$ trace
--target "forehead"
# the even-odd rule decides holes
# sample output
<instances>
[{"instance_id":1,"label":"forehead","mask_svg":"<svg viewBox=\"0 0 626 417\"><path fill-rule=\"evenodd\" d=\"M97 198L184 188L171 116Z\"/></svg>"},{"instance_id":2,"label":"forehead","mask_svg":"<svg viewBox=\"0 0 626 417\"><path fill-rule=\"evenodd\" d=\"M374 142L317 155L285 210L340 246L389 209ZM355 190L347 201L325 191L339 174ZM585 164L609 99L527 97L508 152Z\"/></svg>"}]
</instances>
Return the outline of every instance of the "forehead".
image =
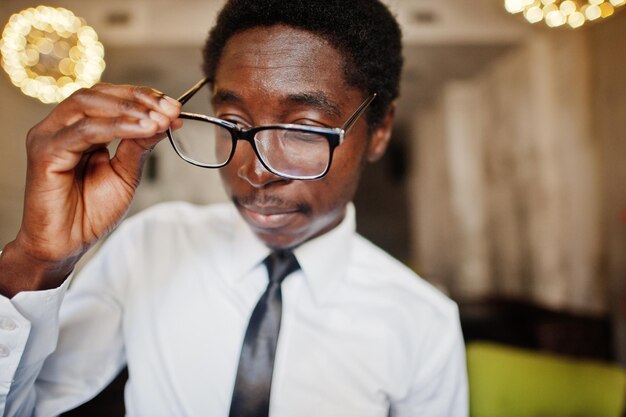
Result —
<instances>
[{"instance_id":1,"label":"forehead","mask_svg":"<svg viewBox=\"0 0 626 417\"><path fill-rule=\"evenodd\" d=\"M318 91L331 96L337 96L347 88L343 71L344 63L341 53L323 38L313 33L283 25L276 25L268 27L258 27L246 30L231 37L225 46L216 69L215 82L216 87L269 95L274 94L283 95L297 93L304 91Z\"/></svg>"}]
</instances>

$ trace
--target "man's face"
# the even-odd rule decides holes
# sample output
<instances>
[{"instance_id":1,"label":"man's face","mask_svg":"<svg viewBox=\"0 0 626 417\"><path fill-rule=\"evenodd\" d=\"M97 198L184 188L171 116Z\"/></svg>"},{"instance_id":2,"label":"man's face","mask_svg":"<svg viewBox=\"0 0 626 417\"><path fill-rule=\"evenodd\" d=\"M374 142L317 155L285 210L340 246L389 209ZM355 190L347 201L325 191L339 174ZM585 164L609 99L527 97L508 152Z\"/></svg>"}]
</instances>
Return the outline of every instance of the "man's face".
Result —
<instances>
[{"instance_id":1,"label":"man's face","mask_svg":"<svg viewBox=\"0 0 626 417\"><path fill-rule=\"evenodd\" d=\"M364 93L346 84L343 74L343 61L340 53L317 35L282 25L250 29L233 36L224 47L216 72L213 95L213 104L216 116L248 127L276 123L292 123L328 127L340 127L364 100ZM352 128L334 154L331 168L326 176L317 180L288 180L270 173L264 168L247 142L239 141L233 160L220 173L227 192L232 199L243 218L261 240L272 248L287 248L296 246L335 227L344 217L346 205L354 195L365 161L377 159L383 152L389 136L390 122L374 132L369 139L366 120L362 117Z\"/></svg>"}]
</instances>

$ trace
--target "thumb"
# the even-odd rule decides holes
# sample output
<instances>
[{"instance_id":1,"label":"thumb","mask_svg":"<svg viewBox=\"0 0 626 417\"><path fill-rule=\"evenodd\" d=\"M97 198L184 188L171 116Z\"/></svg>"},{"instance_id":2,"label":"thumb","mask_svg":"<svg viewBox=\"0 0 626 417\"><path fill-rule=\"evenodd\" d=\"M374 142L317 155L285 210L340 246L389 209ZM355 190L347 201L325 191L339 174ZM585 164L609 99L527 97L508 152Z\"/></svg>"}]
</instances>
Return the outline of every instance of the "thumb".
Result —
<instances>
[{"instance_id":1,"label":"thumb","mask_svg":"<svg viewBox=\"0 0 626 417\"><path fill-rule=\"evenodd\" d=\"M111 164L115 171L128 183L136 187L140 180L144 163L158 142L164 138L165 134L161 133L150 138L132 139L125 139L120 142L117 148L114 156L111 160Z\"/></svg>"}]
</instances>

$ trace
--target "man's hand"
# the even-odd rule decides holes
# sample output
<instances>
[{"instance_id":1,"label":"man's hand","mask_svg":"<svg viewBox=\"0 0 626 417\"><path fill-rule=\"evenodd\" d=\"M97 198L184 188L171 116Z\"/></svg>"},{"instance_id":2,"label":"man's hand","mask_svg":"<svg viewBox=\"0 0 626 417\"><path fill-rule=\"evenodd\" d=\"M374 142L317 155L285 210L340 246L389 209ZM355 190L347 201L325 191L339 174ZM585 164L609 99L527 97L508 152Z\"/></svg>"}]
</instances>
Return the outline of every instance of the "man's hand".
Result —
<instances>
[{"instance_id":1,"label":"man's hand","mask_svg":"<svg viewBox=\"0 0 626 417\"><path fill-rule=\"evenodd\" d=\"M10 297L21 291L46 289L58 286L71 271L78 260L96 241L110 232L121 220L128 209L140 180L144 160L168 127L178 128L181 123L177 118L181 107L177 101L149 88L100 84L92 88L79 91L58 105L45 119L30 130L27 139L28 164L23 219L17 238L6 246L0 258L0 292ZM116 139L122 139L112 159L105 147Z\"/></svg>"}]
</instances>

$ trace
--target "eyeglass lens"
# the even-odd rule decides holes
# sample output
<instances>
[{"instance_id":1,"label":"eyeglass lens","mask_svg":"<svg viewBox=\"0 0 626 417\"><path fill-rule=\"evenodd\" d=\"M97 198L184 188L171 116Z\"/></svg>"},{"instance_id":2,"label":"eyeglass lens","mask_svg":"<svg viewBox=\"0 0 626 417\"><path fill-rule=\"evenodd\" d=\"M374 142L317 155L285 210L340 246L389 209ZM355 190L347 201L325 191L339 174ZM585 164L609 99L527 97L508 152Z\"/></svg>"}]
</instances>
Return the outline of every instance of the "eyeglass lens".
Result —
<instances>
[{"instance_id":1,"label":"eyeglass lens","mask_svg":"<svg viewBox=\"0 0 626 417\"><path fill-rule=\"evenodd\" d=\"M313 177L323 174L328 166L330 155L329 143L324 135L308 132L294 130L272 129L258 131L254 138L255 144L260 157L275 173L290 177Z\"/></svg>"},{"instance_id":2,"label":"eyeglass lens","mask_svg":"<svg viewBox=\"0 0 626 417\"><path fill-rule=\"evenodd\" d=\"M183 115L181 118L183 122L183 126L176 130L172 131L171 135L175 146L179 153L187 159L197 164L212 167L218 167L223 165L227 162L232 150L233 144L230 131L222 126L202 120L188 118Z\"/></svg>"},{"instance_id":3,"label":"eyeglass lens","mask_svg":"<svg viewBox=\"0 0 626 417\"><path fill-rule=\"evenodd\" d=\"M254 143L259 156L268 168L277 174L289 177L313 177L323 174L328 167L330 156L329 142L324 135L311 132L295 130L269 128L258 131L254 137ZM204 166L217 167L224 165L232 152L233 142L231 134L227 128L203 119L188 118L183 116L183 127L172 132L172 137L177 150L188 160Z\"/></svg>"},{"instance_id":4,"label":"eyeglass lens","mask_svg":"<svg viewBox=\"0 0 626 417\"><path fill-rule=\"evenodd\" d=\"M294 178L312 178L324 174L330 162L330 144L324 135L306 131L278 129L262 129L255 134L254 143L259 157L267 168L276 174ZM177 151L188 161L202 166L213 167L220 167L227 163L234 146L248 146L243 144L235 145L230 131L225 127L202 118L180 115L184 126L171 132L172 141ZM210 97L211 91L209 86L205 85L184 104L182 112L215 117L212 107Z\"/></svg>"}]
</instances>

